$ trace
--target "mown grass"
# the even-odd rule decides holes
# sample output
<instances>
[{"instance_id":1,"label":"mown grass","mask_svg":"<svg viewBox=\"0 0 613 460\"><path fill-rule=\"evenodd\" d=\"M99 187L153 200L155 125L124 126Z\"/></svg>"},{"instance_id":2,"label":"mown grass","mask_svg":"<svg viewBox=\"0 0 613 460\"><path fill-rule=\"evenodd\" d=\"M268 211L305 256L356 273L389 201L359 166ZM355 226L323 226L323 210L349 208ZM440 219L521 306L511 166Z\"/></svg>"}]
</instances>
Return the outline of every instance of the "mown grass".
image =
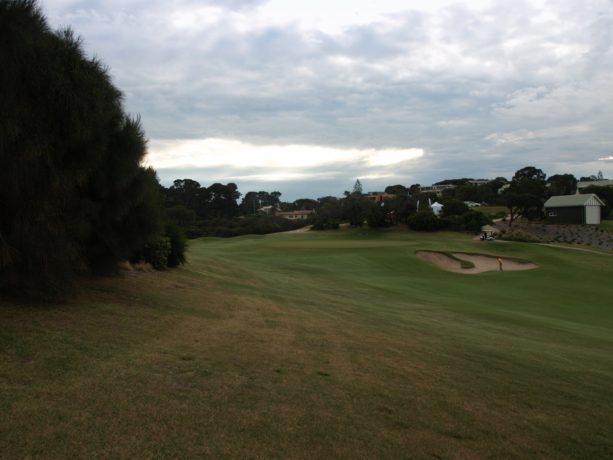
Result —
<instances>
[{"instance_id":1,"label":"mown grass","mask_svg":"<svg viewBox=\"0 0 613 460\"><path fill-rule=\"evenodd\" d=\"M85 281L81 293L63 306L18 305L7 301L0 302L0 451L5 458L42 457L96 457L349 458L464 458L469 457L610 458L613 454L613 313L611 308L613 264L612 256L520 243L482 243L454 233L432 234L359 230L199 240L190 243L190 265L171 272L129 274L119 278ZM531 260L540 266L538 270L465 276L442 271L413 255L416 250L481 253Z\"/></svg>"},{"instance_id":2,"label":"mown grass","mask_svg":"<svg viewBox=\"0 0 613 460\"><path fill-rule=\"evenodd\" d=\"M504 206L479 206L471 209L479 211L489 216L495 215L503 213L508 213L508 208Z\"/></svg>"}]
</instances>

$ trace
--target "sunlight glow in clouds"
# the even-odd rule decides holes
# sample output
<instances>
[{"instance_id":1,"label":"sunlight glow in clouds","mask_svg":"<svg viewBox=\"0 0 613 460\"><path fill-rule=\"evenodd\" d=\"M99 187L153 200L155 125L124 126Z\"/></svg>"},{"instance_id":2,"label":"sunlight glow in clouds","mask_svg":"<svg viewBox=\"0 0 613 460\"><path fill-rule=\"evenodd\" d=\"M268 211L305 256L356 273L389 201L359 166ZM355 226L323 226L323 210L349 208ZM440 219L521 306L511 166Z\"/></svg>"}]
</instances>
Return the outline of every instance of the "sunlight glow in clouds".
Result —
<instances>
[{"instance_id":1,"label":"sunlight glow in clouds","mask_svg":"<svg viewBox=\"0 0 613 460\"><path fill-rule=\"evenodd\" d=\"M160 170L160 177L166 182L180 176L206 181L244 181L244 187L259 187L259 181L298 193L317 197L350 186L357 177L368 181L364 186L381 189L390 184L430 183L453 177L509 177L522 166L533 165L549 173L589 175L602 168L607 176L613 175L613 130L613 49L610 38L613 22L612 0L523 0L514 3L501 0L349 0L294 2L283 0L182 0L173 2L109 0L40 0L54 28L69 25L84 39L88 55L101 57L119 88L124 91L127 112L142 115L143 127L151 140L148 163Z\"/></svg>"},{"instance_id":2,"label":"sunlight glow in clouds","mask_svg":"<svg viewBox=\"0 0 613 460\"><path fill-rule=\"evenodd\" d=\"M214 138L197 140L151 141L147 163L157 168L170 168L189 167L200 168L224 166L231 167L267 167L283 171L283 177L291 178L300 173L295 171L295 168L314 168L330 165L340 165L344 164L363 165L367 167L388 166L420 158L424 155L423 149L416 148L402 149L345 149L332 147L305 145L256 145L234 140ZM270 176L279 179L279 172Z\"/></svg>"}]
</instances>

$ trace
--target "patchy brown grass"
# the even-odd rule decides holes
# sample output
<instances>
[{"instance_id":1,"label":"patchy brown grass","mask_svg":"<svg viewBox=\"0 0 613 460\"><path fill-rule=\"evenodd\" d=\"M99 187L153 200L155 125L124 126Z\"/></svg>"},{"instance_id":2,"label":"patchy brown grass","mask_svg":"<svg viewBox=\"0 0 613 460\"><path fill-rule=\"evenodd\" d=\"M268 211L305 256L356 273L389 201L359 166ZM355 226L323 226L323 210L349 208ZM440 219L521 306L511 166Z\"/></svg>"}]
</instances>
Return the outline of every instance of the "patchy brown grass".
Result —
<instances>
[{"instance_id":1,"label":"patchy brown grass","mask_svg":"<svg viewBox=\"0 0 613 460\"><path fill-rule=\"evenodd\" d=\"M502 346L489 326L493 340L473 336L478 327L452 311L383 299L364 287L361 296L371 296L376 308L411 308L412 321L402 328L366 319L348 305L326 303L328 292L316 308L302 298L278 300L248 268L212 260L208 263L170 272L130 272L114 279L87 279L80 293L66 305L49 307L0 303L0 319L2 323L0 365L0 451L3 457L207 458L442 458L529 457L572 458L584 453L607 453L607 414L590 414L596 424L602 423L601 433L593 433L593 426L578 427L583 396L573 397L568 383L542 371L541 361L519 346L509 357L498 350ZM588 450L582 445L585 438L594 441ZM444 323L446 333L437 332Z\"/></svg>"}]
</instances>

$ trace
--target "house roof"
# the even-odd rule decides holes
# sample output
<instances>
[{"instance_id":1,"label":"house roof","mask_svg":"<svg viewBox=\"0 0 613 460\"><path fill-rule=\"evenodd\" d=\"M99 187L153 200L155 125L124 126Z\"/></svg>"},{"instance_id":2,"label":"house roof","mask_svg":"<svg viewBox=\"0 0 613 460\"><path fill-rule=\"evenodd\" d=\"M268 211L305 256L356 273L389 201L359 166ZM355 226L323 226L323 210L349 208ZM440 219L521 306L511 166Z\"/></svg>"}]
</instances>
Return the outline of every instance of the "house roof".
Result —
<instances>
[{"instance_id":1,"label":"house roof","mask_svg":"<svg viewBox=\"0 0 613 460\"><path fill-rule=\"evenodd\" d=\"M613 180L609 180L605 179L604 180L590 181L579 181L576 186L580 189L582 188L586 188L591 186L608 187L612 187L613 185Z\"/></svg>"},{"instance_id":2,"label":"house roof","mask_svg":"<svg viewBox=\"0 0 613 460\"><path fill-rule=\"evenodd\" d=\"M294 211L291 211L277 212L277 215L293 215L298 214L300 215L311 214L315 211L309 210L298 210Z\"/></svg>"},{"instance_id":3,"label":"house roof","mask_svg":"<svg viewBox=\"0 0 613 460\"><path fill-rule=\"evenodd\" d=\"M546 201L544 205L545 208L560 207L572 207L593 205L597 205L604 206L604 203L599 199L597 195L593 194L579 194L575 195L552 196Z\"/></svg>"}]
</instances>

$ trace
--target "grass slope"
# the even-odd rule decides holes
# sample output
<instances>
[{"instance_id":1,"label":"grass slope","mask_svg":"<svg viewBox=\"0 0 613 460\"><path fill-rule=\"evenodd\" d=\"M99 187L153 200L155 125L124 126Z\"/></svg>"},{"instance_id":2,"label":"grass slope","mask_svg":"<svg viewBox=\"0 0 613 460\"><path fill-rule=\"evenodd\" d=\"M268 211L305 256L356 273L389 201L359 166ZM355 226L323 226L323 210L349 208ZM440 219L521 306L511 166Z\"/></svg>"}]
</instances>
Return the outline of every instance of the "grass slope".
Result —
<instances>
[{"instance_id":1,"label":"grass slope","mask_svg":"<svg viewBox=\"0 0 613 460\"><path fill-rule=\"evenodd\" d=\"M518 243L481 243L456 234L423 234L396 232L343 231L197 240L190 247L190 265L167 273L128 274L120 278L86 281L80 294L66 305L47 307L0 302L0 452L6 457L264 457L269 458L392 457L460 458L473 457L610 458L613 454L613 322L612 294L613 258L607 255ZM528 272L486 273L469 277L440 270L413 255L417 249L487 253L530 260L542 267Z\"/></svg>"}]
</instances>

